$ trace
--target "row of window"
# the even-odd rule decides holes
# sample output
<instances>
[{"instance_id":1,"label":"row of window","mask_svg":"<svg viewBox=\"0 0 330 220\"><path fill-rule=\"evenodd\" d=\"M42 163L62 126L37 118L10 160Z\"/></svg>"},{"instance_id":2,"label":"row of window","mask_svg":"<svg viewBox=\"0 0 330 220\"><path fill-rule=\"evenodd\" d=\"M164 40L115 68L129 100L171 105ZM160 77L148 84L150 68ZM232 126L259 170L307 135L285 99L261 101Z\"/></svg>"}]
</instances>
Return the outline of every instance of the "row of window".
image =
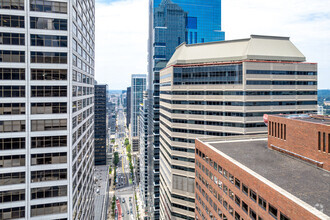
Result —
<instances>
[{"instance_id":1,"label":"row of window","mask_svg":"<svg viewBox=\"0 0 330 220\"><path fill-rule=\"evenodd\" d=\"M22 190L16 190L4 191L0 191L0 204L2 203L13 202L20 201L24 201L25 199L25 189L20 189Z\"/></svg>"},{"instance_id":2,"label":"row of window","mask_svg":"<svg viewBox=\"0 0 330 220\"><path fill-rule=\"evenodd\" d=\"M72 80L77 82L93 85L93 78L86 75L78 72L74 70L73 69L72 76Z\"/></svg>"},{"instance_id":3,"label":"row of window","mask_svg":"<svg viewBox=\"0 0 330 220\"><path fill-rule=\"evenodd\" d=\"M20 132L25 132L25 120L15 120L11 121L0 121L0 133Z\"/></svg>"},{"instance_id":4,"label":"row of window","mask_svg":"<svg viewBox=\"0 0 330 220\"><path fill-rule=\"evenodd\" d=\"M0 174L0 185L2 186L7 185L20 184L25 183L25 172L16 172L14 173L6 173Z\"/></svg>"},{"instance_id":5,"label":"row of window","mask_svg":"<svg viewBox=\"0 0 330 220\"><path fill-rule=\"evenodd\" d=\"M32 154L31 157L31 165L36 165L53 164L57 164L66 163L67 161L67 153L65 152L61 152L63 153L54 153L36 154Z\"/></svg>"},{"instance_id":6,"label":"row of window","mask_svg":"<svg viewBox=\"0 0 330 220\"><path fill-rule=\"evenodd\" d=\"M31 80L67 80L67 69L31 69Z\"/></svg>"},{"instance_id":7,"label":"row of window","mask_svg":"<svg viewBox=\"0 0 330 220\"><path fill-rule=\"evenodd\" d=\"M276 112L277 111L269 112L264 112L266 111L260 112L244 112L246 113L240 112L232 112L212 111L192 110L169 109L163 106L162 106L159 108L168 112L168 113L177 114L181 114L200 115L221 116L243 117L261 117L265 114L302 114L305 112L301 111L287 111L289 112L284 111Z\"/></svg>"},{"instance_id":8,"label":"row of window","mask_svg":"<svg viewBox=\"0 0 330 220\"><path fill-rule=\"evenodd\" d=\"M247 80L246 83L246 85L317 85L317 81L264 81L260 80L256 81L251 80Z\"/></svg>"},{"instance_id":9,"label":"row of window","mask_svg":"<svg viewBox=\"0 0 330 220\"><path fill-rule=\"evenodd\" d=\"M215 171L219 173L233 185L240 190L254 202L259 204L260 207L267 211L267 201L264 199L253 190L248 188L246 185L236 178L226 170L224 169L214 161L198 149L196 147L196 155L203 160ZM198 166L210 179L213 182L231 199L245 212L254 220L258 219L257 218L256 212L250 208L248 206L243 200L233 193L233 191L227 186L218 178L213 173L213 172L206 167L197 160L196 161L196 166ZM197 170L196 177L198 176L203 184L205 185L216 198L218 198L219 202L222 203L223 197L216 192L218 190L213 190L212 186L209 184L208 180L204 180ZM277 219L279 213L276 207L268 203L268 213L273 217ZM290 219L280 212L280 220L288 220ZM259 216L258 220L263 219ZM220 197L221 200L219 200L219 195Z\"/></svg>"},{"instance_id":10,"label":"row of window","mask_svg":"<svg viewBox=\"0 0 330 220\"><path fill-rule=\"evenodd\" d=\"M268 124L268 134L271 136L284 140L286 140L286 124L279 123L270 121Z\"/></svg>"},{"instance_id":11,"label":"row of window","mask_svg":"<svg viewBox=\"0 0 330 220\"><path fill-rule=\"evenodd\" d=\"M0 50L0 62L7 62L24 63L25 61L25 51L16 51Z\"/></svg>"},{"instance_id":12,"label":"row of window","mask_svg":"<svg viewBox=\"0 0 330 220\"><path fill-rule=\"evenodd\" d=\"M60 130L66 130L67 128L67 120L65 119L49 119L47 120L31 120L31 131L43 131Z\"/></svg>"},{"instance_id":13,"label":"row of window","mask_svg":"<svg viewBox=\"0 0 330 220\"><path fill-rule=\"evenodd\" d=\"M44 12L57 13L63 14L67 14L67 3L65 2L59 2L44 0L31 0L30 3L30 11Z\"/></svg>"},{"instance_id":14,"label":"row of window","mask_svg":"<svg viewBox=\"0 0 330 220\"><path fill-rule=\"evenodd\" d=\"M330 153L330 136L329 132L327 135L325 132L318 132L318 151L321 151L325 153ZM328 136L328 141L326 141L326 136ZM328 145L328 149L326 149L326 145Z\"/></svg>"},{"instance_id":15,"label":"row of window","mask_svg":"<svg viewBox=\"0 0 330 220\"><path fill-rule=\"evenodd\" d=\"M51 63L62 64L66 64L67 62L67 53L61 52L33 52L32 50L31 55L31 63Z\"/></svg>"},{"instance_id":16,"label":"row of window","mask_svg":"<svg viewBox=\"0 0 330 220\"><path fill-rule=\"evenodd\" d=\"M31 86L31 97L66 97L67 95L67 86Z\"/></svg>"},{"instance_id":17,"label":"row of window","mask_svg":"<svg viewBox=\"0 0 330 220\"><path fill-rule=\"evenodd\" d=\"M6 45L25 45L25 34L15 33L8 33L0 32L0 46L1 44Z\"/></svg>"},{"instance_id":18,"label":"row of window","mask_svg":"<svg viewBox=\"0 0 330 220\"><path fill-rule=\"evenodd\" d=\"M313 71L289 71L271 70L246 70L246 73L249 74L259 74L276 75L317 75L317 72Z\"/></svg>"},{"instance_id":19,"label":"row of window","mask_svg":"<svg viewBox=\"0 0 330 220\"><path fill-rule=\"evenodd\" d=\"M217 126L236 127L244 128L257 127L265 127L265 124L263 123L238 123L232 122L214 121L208 121L202 120L204 121L198 120L193 120L177 119L173 119L163 114L160 114L160 116L164 118L168 121L172 123L190 124L201 125Z\"/></svg>"},{"instance_id":20,"label":"row of window","mask_svg":"<svg viewBox=\"0 0 330 220\"><path fill-rule=\"evenodd\" d=\"M25 166L25 155L11 155L7 156L0 156L0 168L14 167Z\"/></svg>"},{"instance_id":21,"label":"row of window","mask_svg":"<svg viewBox=\"0 0 330 220\"><path fill-rule=\"evenodd\" d=\"M25 69L21 68L0 68L0 80L25 80Z\"/></svg>"},{"instance_id":22,"label":"row of window","mask_svg":"<svg viewBox=\"0 0 330 220\"><path fill-rule=\"evenodd\" d=\"M0 103L0 115L16 115L25 114L25 103Z\"/></svg>"},{"instance_id":23,"label":"row of window","mask_svg":"<svg viewBox=\"0 0 330 220\"><path fill-rule=\"evenodd\" d=\"M53 30L59 30L66 31L67 29L67 20L65 19L47 18L39 17L30 17L30 28L33 29Z\"/></svg>"},{"instance_id":24,"label":"row of window","mask_svg":"<svg viewBox=\"0 0 330 220\"><path fill-rule=\"evenodd\" d=\"M7 220L11 219L15 219L24 218L25 216L25 208L24 206L22 207L8 208L4 209L0 209L0 219Z\"/></svg>"},{"instance_id":25,"label":"row of window","mask_svg":"<svg viewBox=\"0 0 330 220\"><path fill-rule=\"evenodd\" d=\"M24 10L24 0L0 0L0 9L4 9L19 10Z\"/></svg>"},{"instance_id":26,"label":"row of window","mask_svg":"<svg viewBox=\"0 0 330 220\"><path fill-rule=\"evenodd\" d=\"M24 17L24 16L6 15L4 15L0 14L0 27L6 27L19 28L23 28L25 27L24 22L25 24Z\"/></svg>"},{"instance_id":27,"label":"row of window","mask_svg":"<svg viewBox=\"0 0 330 220\"><path fill-rule=\"evenodd\" d=\"M1 98L10 97L25 97L25 86L0 86L0 96Z\"/></svg>"},{"instance_id":28,"label":"row of window","mask_svg":"<svg viewBox=\"0 0 330 220\"><path fill-rule=\"evenodd\" d=\"M31 190L31 199L40 199L47 198L60 197L67 196L67 186L65 185L63 186L53 186L49 187L33 188Z\"/></svg>"},{"instance_id":29,"label":"row of window","mask_svg":"<svg viewBox=\"0 0 330 220\"><path fill-rule=\"evenodd\" d=\"M260 102L238 102L218 101L198 101L188 100L190 101L184 100L174 100L160 99L161 102L164 102L169 104L184 105L209 105L228 106L273 106L292 105L317 105L317 101L280 101Z\"/></svg>"},{"instance_id":30,"label":"row of window","mask_svg":"<svg viewBox=\"0 0 330 220\"><path fill-rule=\"evenodd\" d=\"M72 89L72 96L74 97L78 96L82 96L94 94L94 88L92 87L77 86L73 86Z\"/></svg>"},{"instance_id":31,"label":"row of window","mask_svg":"<svg viewBox=\"0 0 330 220\"><path fill-rule=\"evenodd\" d=\"M31 34L31 46L35 46L54 47L67 47L68 43L67 36L46 35L40 35L42 34L35 35L37 34Z\"/></svg>"},{"instance_id":32,"label":"row of window","mask_svg":"<svg viewBox=\"0 0 330 220\"><path fill-rule=\"evenodd\" d=\"M31 217L38 216L55 214L66 213L67 211L67 203L65 202L62 202L58 203L45 204L37 205L32 205L31 208Z\"/></svg>"},{"instance_id":33,"label":"row of window","mask_svg":"<svg viewBox=\"0 0 330 220\"><path fill-rule=\"evenodd\" d=\"M31 103L31 114L62 114L67 113L67 103L65 102L57 102L55 103ZM1 115L1 111L0 113Z\"/></svg>"},{"instance_id":34,"label":"row of window","mask_svg":"<svg viewBox=\"0 0 330 220\"><path fill-rule=\"evenodd\" d=\"M25 149L25 138L1 138L0 141L0 151L2 150L6 150L21 149Z\"/></svg>"},{"instance_id":35,"label":"row of window","mask_svg":"<svg viewBox=\"0 0 330 220\"><path fill-rule=\"evenodd\" d=\"M40 137L31 137L31 148L40 148L57 147L66 147L67 145L67 136L44 136Z\"/></svg>"},{"instance_id":36,"label":"row of window","mask_svg":"<svg viewBox=\"0 0 330 220\"><path fill-rule=\"evenodd\" d=\"M65 169L56 169L54 170L48 170L32 171L31 174L31 181L32 183L36 182L53 181L62 180L66 180L67 178L67 170Z\"/></svg>"},{"instance_id":37,"label":"row of window","mask_svg":"<svg viewBox=\"0 0 330 220\"><path fill-rule=\"evenodd\" d=\"M281 95L317 95L317 91L161 91L160 94L175 95L232 95L237 96L239 95L256 96Z\"/></svg>"}]
</instances>

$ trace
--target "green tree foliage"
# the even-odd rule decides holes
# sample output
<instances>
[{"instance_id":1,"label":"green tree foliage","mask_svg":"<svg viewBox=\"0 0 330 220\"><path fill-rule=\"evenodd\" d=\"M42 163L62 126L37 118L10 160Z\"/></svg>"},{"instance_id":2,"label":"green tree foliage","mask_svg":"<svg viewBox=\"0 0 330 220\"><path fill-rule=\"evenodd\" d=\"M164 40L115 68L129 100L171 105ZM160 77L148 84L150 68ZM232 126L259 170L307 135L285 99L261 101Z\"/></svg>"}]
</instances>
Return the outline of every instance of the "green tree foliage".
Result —
<instances>
[{"instance_id":1,"label":"green tree foliage","mask_svg":"<svg viewBox=\"0 0 330 220\"><path fill-rule=\"evenodd\" d=\"M114 165L117 166L119 162L119 154L120 153L116 152L114 154Z\"/></svg>"},{"instance_id":2,"label":"green tree foliage","mask_svg":"<svg viewBox=\"0 0 330 220\"><path fill-rule=\"evenodd\" d=\"M128 138L126 138L124 144L125 146L129 145L129 141Z\"/></svg>"}]
</instances>

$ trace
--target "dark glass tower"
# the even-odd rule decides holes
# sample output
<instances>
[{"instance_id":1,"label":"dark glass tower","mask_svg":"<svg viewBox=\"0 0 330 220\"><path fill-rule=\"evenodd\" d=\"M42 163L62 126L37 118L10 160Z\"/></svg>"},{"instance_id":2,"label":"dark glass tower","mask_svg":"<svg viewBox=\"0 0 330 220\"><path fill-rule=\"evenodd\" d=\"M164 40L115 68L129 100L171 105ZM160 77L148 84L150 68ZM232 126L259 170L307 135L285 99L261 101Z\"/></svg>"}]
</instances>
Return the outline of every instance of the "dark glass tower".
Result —
<instances>
[{"instance_id":1,"label":"dark glass tower","mask_svg":"<svg viewBox=\"0 0 330 220\"><path fill-rule=\"evenodd\" d=\"M148 54L148 97L149 101L148 130L148 146L152 155L148 157L152 172L148 175L150 182L148 189L148 202L149 206L146 211L151 219L160 219L160 200L159 151L159 82L159 71L164 68L175 51L175 48L182 43L192 44L216 41L221 41L225 39L225 34L221 30L221 0L149 0L149 31ZM177 213L170 211L169 215L180 217Z\"/></svg>"},{"instance_id":2,"label":"dark glass tower","mask_svg":"<svg viewBox=\"0 0 330 220\"><path fill-rule=\"evenodd\" d=\"M95 121L94 126L95 124L95 140L94 138L95 146L94 157L95 161L95 165L106 165L107 151L107 136L108 132L107 113L107 85L95 85L95 103L94 105L95 109L94 113Z\"/></svg>"}]
</instances>

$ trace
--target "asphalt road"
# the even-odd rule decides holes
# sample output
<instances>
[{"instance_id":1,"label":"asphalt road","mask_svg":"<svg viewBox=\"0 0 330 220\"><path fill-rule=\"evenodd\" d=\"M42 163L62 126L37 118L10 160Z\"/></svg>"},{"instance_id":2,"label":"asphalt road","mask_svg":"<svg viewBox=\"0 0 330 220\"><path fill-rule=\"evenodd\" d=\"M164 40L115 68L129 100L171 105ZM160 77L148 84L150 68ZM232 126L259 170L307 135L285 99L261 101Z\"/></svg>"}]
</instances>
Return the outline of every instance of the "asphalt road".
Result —
<instances>
[{"instance_id":1,"label":"asphalt road","mask_svg":"<svg viewBox=\"0 0 330 220\"><path fill-rule=\"evenodd\" d=\"M134 197L134 191L133 186L131 181L129 181L130 174L128 156L127 158L126 149L124 143L127 134L125 126L125 118L122 106L121 104L118 109L117 118L117 123L116 144L118 145L117 152L119 152L119 158L120 158L117 170L117 177L118 183L117 181L116 187L115 196L119 198L121 202L122 213L124 214L123 220L136 220L136 211ZM129 201L131 198L131 202ZM129 214L126 213L129 212Z\"/></svg>"}]
</instances>

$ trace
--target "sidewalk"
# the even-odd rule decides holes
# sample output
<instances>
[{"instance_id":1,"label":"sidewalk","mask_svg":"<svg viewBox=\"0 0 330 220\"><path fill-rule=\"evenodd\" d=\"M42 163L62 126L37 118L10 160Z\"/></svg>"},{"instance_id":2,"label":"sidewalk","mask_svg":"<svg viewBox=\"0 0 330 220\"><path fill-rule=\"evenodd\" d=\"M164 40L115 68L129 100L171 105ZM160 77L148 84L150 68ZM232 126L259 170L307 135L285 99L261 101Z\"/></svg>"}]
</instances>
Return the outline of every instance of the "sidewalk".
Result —
<instances>
[{"instance_id":1,"label":"sidewalk","mask_svg":"<svg viewBox=\"0 0 330 220\"><path fill-rule=\"evenodd\" d=\"M140 188L137 186L136 188L135 186L135 191L137 199L137 201L136 201L138 205L139 209L139 215L141 220L143 220L145 215L144 210L143 204L141 198L140 192Z\"/></svg>"}]
</instances>

